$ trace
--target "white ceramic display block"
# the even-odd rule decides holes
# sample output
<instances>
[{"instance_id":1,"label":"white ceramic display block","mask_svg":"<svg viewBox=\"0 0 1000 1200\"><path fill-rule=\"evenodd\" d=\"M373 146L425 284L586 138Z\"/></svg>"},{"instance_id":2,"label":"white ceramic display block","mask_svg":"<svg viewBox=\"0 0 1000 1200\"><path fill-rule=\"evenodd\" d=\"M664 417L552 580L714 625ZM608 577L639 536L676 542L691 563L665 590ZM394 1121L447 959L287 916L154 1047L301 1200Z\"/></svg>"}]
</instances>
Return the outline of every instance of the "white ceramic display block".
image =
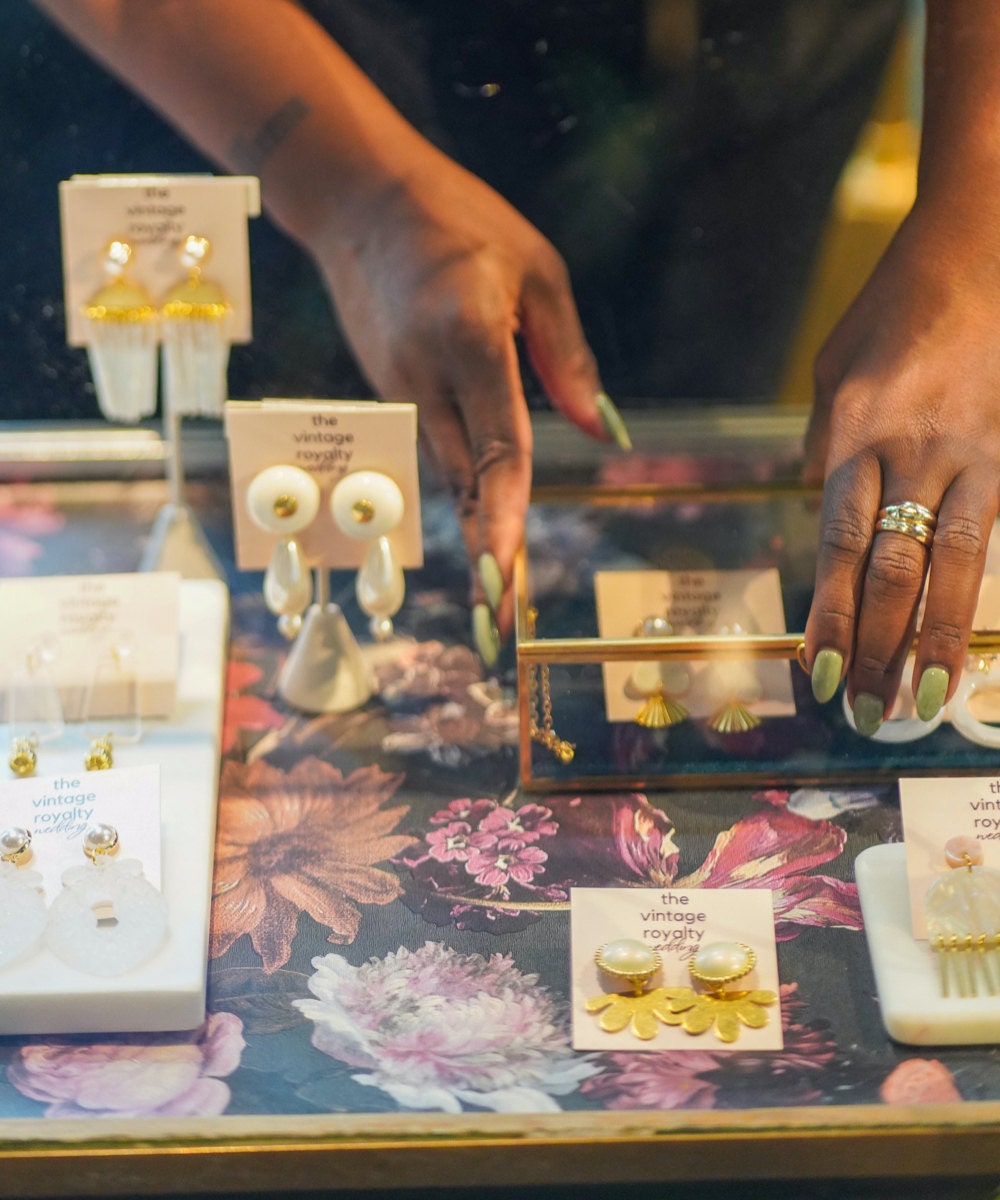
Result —
<instances>
[{"instance_id":1,"label":"white ceramic display block","mask_svg":"<svg viewBox=\"0 0 1000 1200\"><path fill-rule=\"evenodd\" d=\"M152 959L127 974L108 979L72 970L42 948L21 962L0 970L0 1034L39 1034L166 1031L192 1029L205 1018L208 933L220 762L220 738L228 641L228 591L220 581L199 579L180 583L180 666L176 707L170 719L146 719L139 743L114 747L116 768L159 763L161 784L162 892L167 902L169 929L165 943ZM88 742L79 726L70 725L60 740L39 747L39 774L79 774Z\"/></svg>"},{"instance_id":2,"label":"white ceramic display block","mask_svg":"<svg viewBox=\"0 0 1000 1200\"><path fill-rule=\"evenodd\" d=\"M856 859L856 877L883 1021L888 1034L898 1042L920 1046L1000 1043L1000 997L988 995L980 983L978 998L942 997L938 961L927 942L914 940L911 929L904 844L870 846Z\"/></svg>"}]
</instances>

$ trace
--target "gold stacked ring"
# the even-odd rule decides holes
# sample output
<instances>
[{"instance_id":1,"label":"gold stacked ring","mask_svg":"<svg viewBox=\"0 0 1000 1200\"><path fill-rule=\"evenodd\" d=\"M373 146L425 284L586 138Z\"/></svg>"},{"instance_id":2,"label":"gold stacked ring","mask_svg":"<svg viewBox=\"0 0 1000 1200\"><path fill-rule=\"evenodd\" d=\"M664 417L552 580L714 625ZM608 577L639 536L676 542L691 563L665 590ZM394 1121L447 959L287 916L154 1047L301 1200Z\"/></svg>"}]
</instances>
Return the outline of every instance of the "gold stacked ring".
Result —
<instances>
[{"instance_id":1,"label":"gold stacked ring","mask_svg":"<svg viewBox=\"0 0 1000 1200\"><path fill-rule=\"evenodd\" d=\"M937 515L926 507L916 502L907 501L898 504L888 505L879 510L875 528L877 532L896 532L912 538L929 548L934 539L937 522Z\"/></svg>"}]
</instances>

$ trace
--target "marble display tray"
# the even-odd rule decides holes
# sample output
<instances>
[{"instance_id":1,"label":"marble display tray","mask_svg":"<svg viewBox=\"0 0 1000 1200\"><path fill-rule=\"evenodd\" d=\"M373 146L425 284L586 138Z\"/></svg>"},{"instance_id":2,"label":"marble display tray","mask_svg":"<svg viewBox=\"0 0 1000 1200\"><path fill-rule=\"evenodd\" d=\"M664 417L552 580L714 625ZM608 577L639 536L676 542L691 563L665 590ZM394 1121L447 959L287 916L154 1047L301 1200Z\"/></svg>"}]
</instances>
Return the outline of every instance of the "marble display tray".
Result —
<instances>
[{"instance_id":1,"label":"marble display tray","mask_svg":"<svg viewBox=\"0 0 1000 1200\"><path fill-rule=\"evenodd\" d=\"M228 591L220 581L186 579L180 583L180 671L176 705L169 720L146 720L140 742L115 748L116 768L158 763L161 783L161 886L168 905L169 934L163 946L150 961L124 975L109 979L83 974L63 964L43 948L0 972L0 1034L35 1034L188 1030L201 1024L205 1017L207 948L219 776L220 740L229 621ZM39 772L79 774L87 741L79 727L70 725L60 739L39 748Z\"/></svg>"}]
</instances>

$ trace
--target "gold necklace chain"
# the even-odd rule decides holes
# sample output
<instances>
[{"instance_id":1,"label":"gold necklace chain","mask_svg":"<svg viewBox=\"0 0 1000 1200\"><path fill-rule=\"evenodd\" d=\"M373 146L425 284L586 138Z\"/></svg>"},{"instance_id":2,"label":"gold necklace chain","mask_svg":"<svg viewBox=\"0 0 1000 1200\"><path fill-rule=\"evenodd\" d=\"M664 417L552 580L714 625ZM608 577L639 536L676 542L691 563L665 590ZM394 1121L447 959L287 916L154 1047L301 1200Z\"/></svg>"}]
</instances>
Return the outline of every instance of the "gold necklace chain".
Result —
<instances>
[{"instance_id":1,"label":"gold necklace chain","mask_svg":"<svg viewBox=\"0 0 1000 1200\"><path fill-rule=\"evenodd\" d=\"M546 747L564 763L569 764L575 756L575 745L559 737L553 726L551 694L549 667L546 662L537 667L533 662L529 667L529 732L531 739ZM538 610L530 607L527 614L528 636L534 639ZM541 697L542 717L539 723L538 711L539 693Z\"/></svg>"}]
</instances>

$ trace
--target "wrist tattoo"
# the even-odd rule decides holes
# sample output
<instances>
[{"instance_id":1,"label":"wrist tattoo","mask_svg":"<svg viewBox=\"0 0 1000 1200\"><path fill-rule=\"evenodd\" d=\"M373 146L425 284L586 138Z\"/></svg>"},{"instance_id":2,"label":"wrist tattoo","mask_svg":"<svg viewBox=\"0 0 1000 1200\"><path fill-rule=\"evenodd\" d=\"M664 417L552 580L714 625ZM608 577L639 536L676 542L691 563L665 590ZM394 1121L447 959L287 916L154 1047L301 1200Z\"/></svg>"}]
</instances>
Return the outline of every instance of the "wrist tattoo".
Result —
<instances>
[{"instance_id":1,"label":"wrist tattoo","mask_svg":"<svg viewBox=\"0 0 1000 1200\"><path fill-rule=\"evenodd\" d=\"M258 174L263 165L289 135L310 113L310 108L300 96L290 99L262 123L259 129L250 137L237 137L230 147L229 157L235 168L245 174Z\"/></svg>"}]
</instances>

